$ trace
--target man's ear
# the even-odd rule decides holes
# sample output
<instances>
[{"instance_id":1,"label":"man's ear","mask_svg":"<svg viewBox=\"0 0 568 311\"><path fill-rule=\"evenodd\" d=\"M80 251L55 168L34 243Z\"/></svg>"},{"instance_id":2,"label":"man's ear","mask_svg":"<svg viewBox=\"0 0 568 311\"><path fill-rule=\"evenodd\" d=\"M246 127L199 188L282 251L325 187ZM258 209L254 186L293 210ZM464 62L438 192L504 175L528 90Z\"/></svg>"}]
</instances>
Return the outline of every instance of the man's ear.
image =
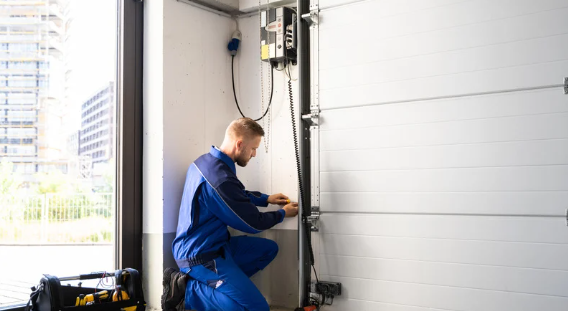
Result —
<instances>
[{"instance_id":1,"label":"man's ear","mask_svg":"<svg viewBox=\"0 0 568 311\"><path fill-rule=\"evenodd\" d=\"M240 139L236 141L236 146L237 150L241 150L241 149L243 145L243 141L244 140Z\"/></svg>"}]
</instances>

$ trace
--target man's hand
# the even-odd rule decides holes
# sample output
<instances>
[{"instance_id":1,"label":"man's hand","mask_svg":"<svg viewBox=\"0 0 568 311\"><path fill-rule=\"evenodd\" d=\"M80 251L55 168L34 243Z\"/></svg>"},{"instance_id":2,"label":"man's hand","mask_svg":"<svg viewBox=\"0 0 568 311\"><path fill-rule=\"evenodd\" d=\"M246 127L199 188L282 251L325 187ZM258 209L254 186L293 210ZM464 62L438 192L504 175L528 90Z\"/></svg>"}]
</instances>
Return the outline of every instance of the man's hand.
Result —
<instances>
[{"instance_id":1,"label":"man's hand","mask_svg":"<svg viewBox=\"0 0 568 311\"><path fill-rule=\"evenodd\" d=\"M267 202L271 204L284 205L291 202L290 201L289 198L281 193L277 193L279 194L274 194L269 196Z\"/></svg>"},{"instance_id":2,"label":"man's hand","mask_svg":"<svg viewBox=\"0 0 568 311\"><path fill-rule=\"evenodd\" d=\"M298 213L298 203L291 203L284 206L283 209L285 212L285 217L293 217L297 215Z\"/></svg>"}]
</instances>

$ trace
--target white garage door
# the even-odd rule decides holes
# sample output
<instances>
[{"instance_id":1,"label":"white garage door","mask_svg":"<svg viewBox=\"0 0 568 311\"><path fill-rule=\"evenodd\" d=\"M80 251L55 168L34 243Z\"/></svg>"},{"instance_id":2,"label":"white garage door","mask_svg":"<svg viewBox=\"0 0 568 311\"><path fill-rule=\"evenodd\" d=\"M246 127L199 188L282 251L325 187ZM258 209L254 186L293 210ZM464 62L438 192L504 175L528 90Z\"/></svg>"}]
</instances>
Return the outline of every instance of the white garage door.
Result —
<instances>
[{"instance_id":1,"label":"white garage door","mask_svg":"<svg viewBox=\"0 0 568 311\"><path fill-rule=\"evenodd\" d=\"M319 89L321 112L320 144L321 230L318 239L317 261L321 279L341 281L344 292L328 310L397 311L445 310L476 311L568 310L568 228L565 220L568 203L568 95L564 95L563 82L568 75L568 0L376 0L372 1L320 0L319 50Z\"/></svg>"}]
</instances>

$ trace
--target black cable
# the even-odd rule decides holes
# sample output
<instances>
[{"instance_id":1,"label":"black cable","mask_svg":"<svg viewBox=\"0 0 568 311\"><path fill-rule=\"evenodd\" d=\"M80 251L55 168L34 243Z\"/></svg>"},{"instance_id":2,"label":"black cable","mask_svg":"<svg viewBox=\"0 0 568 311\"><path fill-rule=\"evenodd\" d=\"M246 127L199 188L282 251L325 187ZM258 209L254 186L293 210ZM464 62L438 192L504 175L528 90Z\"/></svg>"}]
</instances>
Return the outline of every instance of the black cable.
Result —
<instances>
[{"instance_id":1,"label":"black cable","mask_svg":"<svg viewBox=\"0 0 568 311\"><path fill-rule=\"evenodd\" d=\"M301 201L303 198L303 194L302 173L300 167L300 163L299 146L297 136L297 131L295 119L293 99L292 85L292 81L288 78L288 90L289 94L290 106L292 125L293 137L295 152L296 161L297 167L298 179L300 199Z\"/></svg>"},{"instance_id":2,"label":"black cable","mask_svg":"<svg viewBox=\"0 0 568 311\"><path fill-rule=\"evenodd\" d=\"M298 175L299 193L300 201L303 205L304 201L304 194L302 180L302 174L300 165L299 144L298 145L297 131L295 119L294 106L293 102L292 81L290 77L288 77L288 88L290 104L291 117L292 125L293 137L295 152L297 171ZM306 240L309 250L309 254L310 264L314 272L316 278L316 282L320 283L317 274L314 263L315 262L314 257L312 244L310 238L307 238ZM302 214L303 223L308 223L306 217Z\"/></svg>"},{"instance_id":3,"label":"black cable","mask_svg":"<svg viewBox=\"0 0 568 311\"><path fill-rule=\"evenodd\" d=\"M318 276L313 262L313 259L312 260L312 267L316 278L316 282L320 283L319 282ZM309 245L312 258L313 258L313 251L312 249L311 242Z\"/></svg>"},{"instance_id":4,"label":"black cable","mask_svg":"<svg viewBox=\"0 0 568 311\"><path fill-rule=\"evenodd\" d=\"M271 68L272 72L271 77L271 92L269 101L267 109L261 117L257 119L254 119L254 121L259 121L264 118L267 114L270 108L272 101L273 94L274 88L274 65L273 67L271 63ZM234 61L235 57L236 56L232 55L232 85L235 103L236 103L238 110L243 118L247 117L243 114L243 113L239 105L236 94L234 76ZM262 89L261 92L263 91Z\"/></svg>"}]
</instances>

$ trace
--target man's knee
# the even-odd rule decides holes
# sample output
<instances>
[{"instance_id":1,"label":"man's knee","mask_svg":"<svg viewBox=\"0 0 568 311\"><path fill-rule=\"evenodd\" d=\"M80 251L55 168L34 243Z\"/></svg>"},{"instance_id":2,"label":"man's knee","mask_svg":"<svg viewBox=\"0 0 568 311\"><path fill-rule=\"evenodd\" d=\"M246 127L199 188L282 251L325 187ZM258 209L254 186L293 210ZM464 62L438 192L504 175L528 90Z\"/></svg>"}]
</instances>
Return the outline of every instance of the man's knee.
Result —
<instances>
[{"instance_id":1,"label":"man's knee","mask_svg":"<svg viewBox=\"0 0 568 311\"><path fill-rule=\"evenodd\" d=\"M278 245L275 241L267 239L265 241L266 245L266 249L267 249L266 253L270 260L271 261L277 256L279 249Z\"/></svg>"},{"instance_id":2,"label":"man's knee","mask_svg":"<svg viewBox=\"0 0 568 311\"><path fill-rule=\"evenodd\" d=\"M224 284L222 288L215 289L208 285L193 279L190 279L187 286L185 301L185 310L220 310L243 311L269 311L270 308L266 300L256 288L244 292L239 284ZM238 288L240 290L232 290Z\"/></svg>"}]
</instances>

